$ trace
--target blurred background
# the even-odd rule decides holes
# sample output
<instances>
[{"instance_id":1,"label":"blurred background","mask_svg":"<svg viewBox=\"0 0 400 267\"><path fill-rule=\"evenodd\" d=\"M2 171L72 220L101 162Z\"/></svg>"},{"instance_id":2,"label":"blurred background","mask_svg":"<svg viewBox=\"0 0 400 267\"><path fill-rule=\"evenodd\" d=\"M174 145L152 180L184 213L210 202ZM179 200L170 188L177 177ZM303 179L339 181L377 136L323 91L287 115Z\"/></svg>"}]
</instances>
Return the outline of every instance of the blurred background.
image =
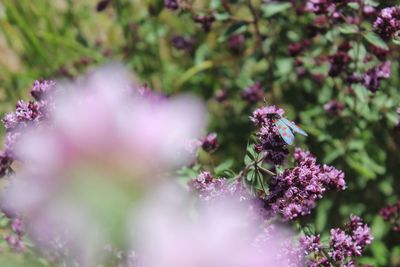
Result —
<instances>
[{"instance_id":1,"label":"blurred background","mask_svg":"<svg viewBox=\"0 0 400 267\"><path fill-rule=\"evenodd\" d=\"M392 231L390 223L384 222L378 211L387 204L397 202L400 185L400 133L398 128L399 116L395 109L400 106L399 45L389 43L392 61L392 78L384 80L376 93L349 86L342 77L329 77L329 62L318 59L323 55L330 56L342 42L356 42L355 33L346 28L327 28L313 40L301 57L302 64L287 51L290 44L311 38L308 27L314 18L312 14L303 14L294 8L296 1L282 1L271 5L253 1L260 20L256 28L253 22L253 14L244 1L205 0L189 1L192 5L183 11L166 9L162 0L51 0L14 1L4 0L0 2L0 114L13 110L18 99L28 99L29 90L35 80L72 78L106 62L121 61L136 73L140 82L161 93L168 95L184 92L195 94L206 100L210 119L209 132L217 132L220 146L214 155L201 154L198 165L180 171L180 175L194 178L202 165L210 169L221 165L238 172L242 167L248 139L253 129L249 117L254 109L264 103L275 104L285 109L289 119L299 122L310 137L297 142L314 153L320 163L330 164L345 172L348 189L343 192L331 193L319 202L312 214L302 219L300 224L314 223L315 231L327 236L330 228L342 225L351 213L362 216L372 229L375 240L361 262L382 266L400 266L400 234ZM348 52L355 60L354 70L366 71L369 65L363 61L372 41L363 38ZM243 100L243 91L258 81L263 89L261 100L252 102ZM325 106L332 99L344 105L339 112L328 112ZM211 14L215 17L209 31L205 22L196 22L194 18ZM400 3L397 0L377 4L380 8ZM370 27L367 20L365 28Z\"/></svg>"}]
</instances>

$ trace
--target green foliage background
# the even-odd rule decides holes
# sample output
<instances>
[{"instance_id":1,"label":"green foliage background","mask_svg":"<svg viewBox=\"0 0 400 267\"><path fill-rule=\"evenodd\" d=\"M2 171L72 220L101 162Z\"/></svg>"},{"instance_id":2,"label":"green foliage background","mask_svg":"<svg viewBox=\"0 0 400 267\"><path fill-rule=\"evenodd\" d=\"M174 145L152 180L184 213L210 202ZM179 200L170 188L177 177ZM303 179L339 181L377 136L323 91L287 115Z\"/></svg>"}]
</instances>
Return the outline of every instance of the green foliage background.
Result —
<instances>
[{"instance_id":1,"label":"green foliage background","mask_svg":"<svg viewBox=\"0 0 400 267\"><path fill-rule=\"evenodd\" d=\"M384 43L371 34L371 23L366 22L361 25L362 33L348 25L333 26L324 34L319 36L302 57L308 74L300 77L296 74L293 58L287 54L287 45L305 39L305 25L312 21L313 14L299 16L289 3L262 5L260 1L253 1L259 15L259 31L266 38L260 41L257 37L254 26L246 21L252 20L252 15L245 1L230 1L232 15L223 9L222 0L194 1L194 13L208 13L213 9L217 19L209 33L205 33L193 20L191 12L174 12L163 8L163 1L149 0L115 0L104 12L96 12L96 0L39 0L25 1L1 0L0 5L0 113L11 111L19 98L28 98L29 89L34 80L41 78L61 78L66 69L72 77L99 65L113 61L123 61L137 74L140 80L156 90L168 94L188 92L201 96L207 101L210 117L210 130L218 133L221 146L213 156L202 155L201 162L210 166L231 162L233 170L238 171L242 168L248 137L253 129L248 117L256 107L245 103L240 98L240 91L257 80L265 87L267 103L278 105L286 110L287 117L300 123L309 134L307 139L298 138L297 143L313 152L321 163L331 164L345 172L348 185L347 191L330 194L318 202L317 208L301 224L312 223L317 231L326 237L330 228L342 226L350 214L360 215L371 225L375 240L361 262L381 266L400 266L400 234L393 232L378 214L381 207L397 200L400 188L400 132L394 128L399 120L395 110L400 105L399 86L399 48L394 42ZM327 76L329 64L315 65L315 58L321 54L332 55L343 40L351 41L354 48L350 51L353 61L352 69L364 72L369 66L362 62L369 43L392 47L392 77L383 82L378 93L372 94L362 86L353 87L354 93L350 93L342 78L333 79ZM193 52L179 51L172 47L170 39L174 34L195 38L196 44ZM242 33L246 35L245 50L239 54L230 53L226 40L235 33ZM329 116L322 106L331 99L336 99L346 104L346 108L338 117ZM229 100L219 104L213 96L219 89L227 89ZM312 74L322 74L326 76L321 83L312 79ZM385 1L384 6L399 4L398 1Z\"/></svg>"}]
</instances>

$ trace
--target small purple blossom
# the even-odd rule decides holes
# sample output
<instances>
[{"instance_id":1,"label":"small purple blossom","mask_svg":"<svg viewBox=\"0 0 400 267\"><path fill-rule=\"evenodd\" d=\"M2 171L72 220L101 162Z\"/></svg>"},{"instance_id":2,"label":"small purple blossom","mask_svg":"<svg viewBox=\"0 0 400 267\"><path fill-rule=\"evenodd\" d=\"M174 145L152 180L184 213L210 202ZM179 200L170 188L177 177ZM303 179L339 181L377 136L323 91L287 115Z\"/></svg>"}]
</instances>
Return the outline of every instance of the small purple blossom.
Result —
<instances>
[{"instance_id":1,"label":"small purple blossom","mask_svg":"<svg viewBox=\"0 0 400 267\"><path fill-rule=\"evenodd\" d=\"M50 80L46 80L40 81L36 80L31 90L31 94L34 99L38 101L43 99L48 95L54 90L56 84L54 81Z\"/></svg>"},{"instance_id":2,"label":"small purple blossom","mask_svg":"<svg viewBox=\"0 0 400 267\"><path fill-rule=\"evenodd\" d=\"M215 19L214 15L199 15L194 18L194 20L195 22L200 24L202 28L205 32L209 32Z\"/></svg>"},{"instance_id":3,"label":"small purple blossom","mask_svg":"<svg viewBox=\"0 0 400 267\"><path fill-rule=\"evenodd\" d=\"M342 261L346 258L351 256L352 255L354 251L353 244L351 236L347 234L342 229L336 228L338 229L331 229L330 234L330 240L331 252L330 250L329 255L333 260L338 261Z\"/></svg>"},{"instance_id":4,"label":"small purple blossom","mask_svg":"<svg viewBox=\"0 0 400 267\"><path fill-rule=\"evenodd\" d=\"M164 6L169 9L172 10L177 10L179 7L179 0L164 0Z\"/></svg>"},{"instance_id":5,"label":"small purple blossom","mask_svg":"<svg viewBox=\"0 0 400 267\"><path fill-rule=\"evenodd\" d=\"M41 120L41 118L45 116L42 112L43 108L42 103L31 101L27 102L23 100L19 100L16 105L15 112L11 113L7 113L3 118L3 123L7 131L11 131L18 130L25 128L29 125L31 125Z\"/></svg>"},{"instance_id":6,"label":"small purple blossom","mask_svg":"<svg viewBox=\"0 0 400 267\"><path fill-rule=\"evenodd\" d=\"M342 112L344 110L345 106L343 103L339 102L336 100L332 100L330 101L324 105L324 109L328 114L332 116L336 116Z\"/></svg>"},{"instance_id":7,"label":"small purple blossom","mask_svg":"<svg viewBox=\"0 0 400 267\"><path fill-rule=\"evenodd\" d=\"M288 53L291 57L295 57L300 55L304 50L306 47L310 45L310 41L308 40L304 40L306 41L293 43L288 46Z\"/></svg>"},{"instance_id":8,"label":"small purple blossom","mask_svg":"<svg viewBox=\"0 0 400 267\"><path fill-rule=\"evenodd\" d=\"M17 218L13 218L11 224L11 228L17 235L22 236L25 232L25 228L23 223L21 219Z\"/></svg>"},{"instance_id":9,"label":"small purple blossom","mask_svg":"<svg viewBox=\"0 0 400 267\"><path fill-rule=\"evenodd\" d=\"M370 91L375 92L379 89L381 81L381 80L390 78L391 72L391 64L390 60L380 64L368 70L367 71L364 76L364 80L363 82L364 84Z\"/></svg>"},{"instance_id":10,"label":"small purple blossom","mask_svg":"<svg viewBox=\"0 0 400 267\"><path fill-rule=\"evenodd\" d=\"M328 12L332 12L335 8L335 6L328 0L307 0L305 6L305 10L309 12L312 12L318 14L327 14Z\"/></svg>"},{"instance_id":11,"label":"small purple blossom","mask_svg":"<svg viewBox=\"0 0 400 267\"><path fill-rule=\"evenodd\" d=\"M225 101L226 99L227 101L228 95L227 90L225 89L221 89L215 92L215 96L214 96L216 101L220 102L220 103Z\"/></svg>"},{"instance_id":12,"label":"small purple blossom","mask_svg":"<svg viewBox=\"0 0 400 267\"><path fill-rule=\"evenodd\" d=\"M284 116L284 110L276 106L272 105L270 106L266 106L255 110L250 118L253 123L254 123L256 127L260 127L268 123L269 123L269 119L268 115L271 114L277 114L280 116Z\"/></svg>"},{"instance_id":13,"label":"small purple blossom","mask_svg":"<svg viewBox=\"0 0 400 267\"><path fill-rule=\"evenodd\" d=\"M227 41L229 50L233 53L236 54L238 54L243 51L244 47L245 40L245 36L242 34L237 34L229 37Z\"/></svg>"},{"instance_id":14,"label":"small purple blossom","mask_svg":"<svg viewBox=\"0 0 400 267\"><path fill-rule=\"evenodd\" d=\"M393 230L397 232L400 232L400 201L396 202L398 203L393 204L389 204L385 207L380 210L380 216L384 219L382 220L386 221L390 222L393 226Z\"/></svg>"},{"instance_id":15,"label":"small purple blossom","mask_svg":"<svg viewBox=\"0 0 400 267\"><path fill-rule=\"evenodd\" d=\"M219 144L216 133L209 133L207 136L202 139L201 140L202 144L201 147L207 152L213 152L218 148Z\"/></svg>"},{"instance_id":16,"label":"small purple blossom","mask_svg":"<svg viewBox=\"0 0 400 267\"><path fill-rule=\"evenodd\" d=\"M274 106L268 106L254 110L251 119L257 128L259 126L259 131L257 132L258 142L256 145L257 150L265 152L265 161L273 163L277 165L283 164L289 152L287 145L280 135L272 117L269 115L276 114L283 116L284 112L283 110Z\"/></svg>"},{"instance_id":17,"label":"small purple blossom","mask_svg":"<svg viewBox=\"0 0 400 267\"><path fill-rule=\"evenodd\" d=\"M5 149L6 150L0 151L0 177L3 177L8 175L13 172L12 171L11 164L14 162L13 157L11 157L9 152Z\"/></svg>"},{"instance_id":18,"label":"small purple blossom","mask_svg":"<svg viewBox=\"0 0 400 267\"><path fill-rule=\"evenodd\" d=\"M151 102L155 102L156 103L163 100L167 99L167 96L161 93L157 92L150 88L147 84L143 84L142 86L136 87L135 88L140 97L142 97Z\"/></svg>"},{"instance_id":19,"label":"small purple blossom","mask_svg":"<svg viewBox=\"0 0 400 267\"><path fill-rule=\"evenodd\" d=\"M234 185L229 185L227 178L214 178L210 172L204 171L197 176L196 179L192 180L189 184L190 188L198 192L200 199L207 201L217 198L230 196L232 194L240 193L246 192L244 188L240 188Z\"/></svg>"},{"instance_id":20,"label":"small purple blossom","mask_svg":"<svg viewBox=\"0 0 400 267\"><path fill-rule=\"evenodd\" d=\"M379 15L375 21L374 24L375 31L383 38L385 39L389 39L393 37L394 36L396 32L400 30L400 7L389 7L382 9Z\"/></svg>"},{"instance_id":21,"label":"small purple blossom","mask_svg":"<svg viewBox=\"0 0 400 267\"><path fill-rule=\"evenodd\" d=\"M295 57L299 55L303 50L303 46L302 43L298 42L297 43L293 43L288 46L288 54L293 57Z\"/></svg>"},{"instance_id":22,"label":"small purple blossom","mask_svg":"<svg viewBox=\"0 0 400 267\"><path fill-rule=\"evenodd\" d=\"M9 222L9 228L5 234L3 236L4 239L10 248L20 253L24 252L25 248L25 245L22 239L25 233L25 228L24 224L20 218L14 217L10 217L9 214L8 214L1 210L0 214L0 218L6 218Z\"/></svg>"},{"instance_id":23,"label":"small purple blossom","mask_svg":"<svg viewBox=\"0 0 400 267\"><path fill-rule=\"evenodd\" d=\"M6 234L8 235L4 235L4 240L7 242L8 246L16 251L21 253L22 252L25 250L25 246L21 239L21 237L17 235L13 234Z\"/></svg>"},{"instance_id":24,"label":"small purple blossom","mask_svg":"<svg viewBox=\"0 0 400 267\"><path fill-rule=\"evenodd\" d=\"M345 70L351 61L351 59L349 55L346 51L339 50L337 53L331 56L330 57L330 64L331 64L329 72L329 76L334 77L338 76L339 74Z\"/></svg>"},{"instance_id":25,"label":"small purple blossom","mask_svg":"<svg viewBox=\"0 0 400 267\"><path fill-rule=\"evenodd\" d=\"M111 2L111 0L101 0L97 3L96 7L96 11L99 12L103 11L108 7Z\"/></svg>"},{"instance_id":26,"label":"small purple blossom","mask_svg":"<svg viewBox=\"0 0 400 267\"><path fill-rule=\"evenodd\" d=\"M380 61L385 61L390 54L390 50L375 46L370 46L369 49L373 55L374 54Z\"/></svg>"},{"instance_id":27,"label":"small purple blossom","mask_svg":"<svg viewBox=\"0 0 400 267\"><path fill-rule=\"evenodd\" d=\"M187 37L176 35L170 39L170 41L174 48L175 48L178 50L184 50L189 52L192 51L195 43L193 39Z\"/></svg>"},{"instance_id":28,"label":"small purple blossom","mask_svg":"<svg viewBox=\"0 0 400 267\"><path fill-rule=\"evenodd\" d=\"M264 96L264 91L260 83L258 82L256 82L241 92L241 98L246 101L252 104L256 103L263 100Z\"/></svg>"},{"instance_id":29,"label":"small purple blossom","mask_svg":"<svg viewBox=\"0 0 400 267\"><path fill-rule=\"evenodd\" d=\"M320 239L320 235L312 235L310 236L304 236L300 238L300 243L301 245L304 249L305 250L306 254L318 252L322 249L321 241Z\"/></svg>"}]
</instances>

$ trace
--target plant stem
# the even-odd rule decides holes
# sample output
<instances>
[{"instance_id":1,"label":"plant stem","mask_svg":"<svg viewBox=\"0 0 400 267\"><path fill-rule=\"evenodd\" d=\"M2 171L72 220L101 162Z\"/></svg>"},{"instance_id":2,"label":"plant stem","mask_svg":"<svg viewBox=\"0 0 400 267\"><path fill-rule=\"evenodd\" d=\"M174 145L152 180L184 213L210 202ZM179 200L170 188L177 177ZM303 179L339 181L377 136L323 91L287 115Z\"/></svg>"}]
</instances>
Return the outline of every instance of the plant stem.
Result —
<instances>
[{"instance_id":1,"label":"plant stem","mask_svg":"<svg viewBox=\"0 0 400 267\"><path fill-rule=\"evenodd\" d=\"M256 167L265 173L273 176L274 176L277 174L263 167L259 166Z\"/></svg>"},{"instance_id":2,"label":"plant stem","mask_svg":"<svg viewBox=\"0 0 400 267\"><path fill-rule=\"evenodd\" d=\"M261 52L263 56L265 56L263 50L263 37L260 31L259 24L259 20L257 12L252 3L251 0L247 0L247 5L252 15L254 24L255 31L257 39L257 43Z\"/></svg>"}]
</instances>

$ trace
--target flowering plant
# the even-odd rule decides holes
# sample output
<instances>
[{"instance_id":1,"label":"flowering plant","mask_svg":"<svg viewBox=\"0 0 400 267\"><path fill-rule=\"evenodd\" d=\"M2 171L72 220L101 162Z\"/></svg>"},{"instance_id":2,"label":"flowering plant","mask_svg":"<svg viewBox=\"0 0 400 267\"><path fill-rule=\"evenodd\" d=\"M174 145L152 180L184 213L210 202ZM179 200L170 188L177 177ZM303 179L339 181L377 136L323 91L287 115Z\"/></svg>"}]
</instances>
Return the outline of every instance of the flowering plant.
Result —
<instances>
[{"instance_id":1,"label":"flowering plant","mask_svg":"<svg viewBox=\"0 0 400 267\"><path fill-rule=\"evenodd\" d=\"M294 0L288 1L250 0L150 0L146 1L104 0L81 4L74 0L49 3L39 0L40 4L0 3L1 30L0 51L7 51L7 60L0 60L0 70L5 74L0 83L5 93L0 98L4 129L4 144L0 154L1 191L0 196L1 266L141 266L205 267L223 266L397 266L400 258L399 235L398 179L400 112L398 46L400 42L400 7L396 1L352 0ZM124 61L124 66L109 62Z\"/></svg>"}]
</instances>

